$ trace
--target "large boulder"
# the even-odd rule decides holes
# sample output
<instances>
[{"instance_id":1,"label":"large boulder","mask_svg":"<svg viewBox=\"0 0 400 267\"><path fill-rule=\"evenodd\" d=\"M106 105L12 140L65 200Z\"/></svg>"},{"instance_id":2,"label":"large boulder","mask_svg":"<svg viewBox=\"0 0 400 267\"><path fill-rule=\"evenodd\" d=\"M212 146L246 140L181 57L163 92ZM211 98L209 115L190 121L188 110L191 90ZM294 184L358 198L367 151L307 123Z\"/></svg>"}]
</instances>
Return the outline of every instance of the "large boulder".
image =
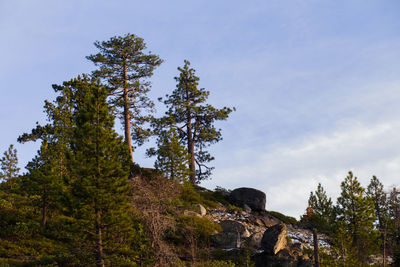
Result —
<instances>
[{"instance_id":1,"label":"large boulder","mask_svg":"<svg viewBox=\"0 0 400 267\"><path fill-rule=\"evenodd\" d=\"M211 241L213 245L214 246L218 248L228 249L233 248L239 248L240 246L240 237L238 233L230 232L222 232L215 234L211 235Z\"/></svg>"},{"instance_id":2,"label":"large boulder","mask_svg":"<svg viewBox=\"0 0 400 267\"><path fill-rule=\"evenodd\" d=\"M270 227L265 231L261 241L261 246L267 254L272 255L276 255L277 253L285 248L287 244L286 235L287 237L287 228L285 224L281 223Z\"/></svg>"},{"instance_id":3,"label":"large boulder","mask_svg":"<svg viewBox=\"0 0 400 267\"><path fill-rule=\"evenodd\" d=\"M224 220L219 223L220 224L223 231L224 232L230 232L237 233L241 236L245 233L246 229L244 225L239 222L232 220Z\"/></svg>"},{"instance_id":4,"label":"large boulder","mask_svg":"<svg viewBox=\"0 0 400 267\"><path fill-rule=\"evenodd\" d=\"M246 205L252 209L250 210L257 211L261 211L265 210L266 198L266 197L265 193L259 190L252 188L248 188L242 187L244 188L238 188L234 190L230 193L229 199L236 205L243 207Z\"/></svg>"},{"instance_id":5,"label":"large boulder","mask_svg":"<svg viewBox=\"0 0 400 267\"><path fill-rule=\"evenodd\" d=\"M249 244L251 248L255 248L257 249L261 248L261 243L263 235L263 232L257 232L253 234L252 234L249 239Z\"/></svg>"}]
</instances>

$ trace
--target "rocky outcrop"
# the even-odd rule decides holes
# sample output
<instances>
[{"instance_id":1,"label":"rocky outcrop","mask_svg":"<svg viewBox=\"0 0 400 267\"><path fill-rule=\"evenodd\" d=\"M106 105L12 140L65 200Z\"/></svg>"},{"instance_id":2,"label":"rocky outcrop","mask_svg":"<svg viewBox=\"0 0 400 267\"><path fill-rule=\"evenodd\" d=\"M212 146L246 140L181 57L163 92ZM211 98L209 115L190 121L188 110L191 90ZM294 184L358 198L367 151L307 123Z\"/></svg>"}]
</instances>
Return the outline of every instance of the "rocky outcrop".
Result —
<instances>
[{"instance_id":1,"label":"rocky outcrop","mask_svg":"<svg viewBox=\"0 0 400 267\"><path fill-rule=\"evenodd\" d=\"M237 233L242 236L245 233L246 229L244 225L234 220L224 220L219 223L221 226L223 230L223 232L230 232Z\"/></svg>"},{"instance_id":2,"label":"rocky outcrop","mask_svg":"<svg viewBox=\"0 0 400 267\"><path fill-rule=\"evenodd\" d=\"M264 234L264 232L256 232L251 235L249 239L248 244L250 248L259 249L261 248L261 244L262 238Z\"/></svg>"},{"instance_id":3,"label":"rocky outcrop","mask_svg":"<svg viewBox=\"0 0 400 267\"><path fill-rule=\"evenodd\" d=\"M211 235L211 241L214 247L229 249L232 248L239 248L241 245L240 241L240 237L238 233L230 232L222 232L220 233Z\"/></svg>"},{"instance_id":4,"label":"rocky outcrop","mask_svg":"<svg viewBox=\"0 0 400 267\"><path fill-rule=\"evenodd\" d=\"M234 190L230 193L229 198L232 203L241 207L245 207L243 206L246 205L253 211L261 211L265 210L266 198L266 197L265 193L259 190L252 188L248 188L242 187L244 188L239 188Z\"/></svg>"},{"instance_id":5,"label":"rocky outcrop","mask_svg":"<svg viewBox=\"0 0 400 267\"><path fill-rule=\"evenodd\" d=\"M287 228L285 224L281 223L273 226L269 228L265 231L261 241L261 246L264 250L264 252L270 255L276 255L277 253L285 248L287 244L286 235L287 237Z\"/></svg>"}]
</instances>

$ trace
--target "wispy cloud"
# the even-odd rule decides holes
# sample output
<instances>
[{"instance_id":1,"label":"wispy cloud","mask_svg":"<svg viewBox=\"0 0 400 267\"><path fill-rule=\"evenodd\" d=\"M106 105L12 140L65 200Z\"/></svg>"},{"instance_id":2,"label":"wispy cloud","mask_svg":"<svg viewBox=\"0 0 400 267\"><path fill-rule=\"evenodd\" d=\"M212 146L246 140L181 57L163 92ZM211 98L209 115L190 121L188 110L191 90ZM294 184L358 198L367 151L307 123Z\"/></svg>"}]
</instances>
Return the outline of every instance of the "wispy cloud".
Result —
<instances>
[{"instance_id":1,"label":"wispy cloud","mask_svg":"<svg viewBox=\"0 0 400 267\"><path fill-rule=\"evenodd\" d=\"M377 175L385 185L400 184L397 175L400 170L400 156L398 152L400 148L400 141L397 136L400 129L400 123L396 121L387 121L379 124L370 125L361 123L344 123L331 134L311 135L290 143L279 145L272 149L265 151L245 151L232 155L231 161L232 165L217 170L215 174L215 182L210 181L206 184L211 187L215 184L230 184L232 188L244 186L259 188L267 193L267 209L281 211L293 216L298 216L303 213L307 203L309 192L315 190L320 181L331 196L336 197L339 191L340 183L351 169L359 178L365 187L373 175ZM244 160L245 154L251 158L251 162Z\"/></svg>"}]
</instances>

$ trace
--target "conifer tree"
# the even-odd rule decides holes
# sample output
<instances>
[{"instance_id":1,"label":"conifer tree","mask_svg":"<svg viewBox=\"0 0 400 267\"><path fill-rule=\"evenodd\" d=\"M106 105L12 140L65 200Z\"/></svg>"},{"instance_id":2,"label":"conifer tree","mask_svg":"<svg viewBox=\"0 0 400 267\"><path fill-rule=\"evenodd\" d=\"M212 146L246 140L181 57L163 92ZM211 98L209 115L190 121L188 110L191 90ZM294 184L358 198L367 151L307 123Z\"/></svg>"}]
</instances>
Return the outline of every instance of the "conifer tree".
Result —
<instances>
[{"instance_id":1,"label":"conifer tree","mask_svg":"<svg viewBox=\"0 0 400 267\"><path fill-rule=\"evenodd\" d=\"M76 105L73 117L75 125L71 140L70 164L72 199L74 214L79 226L83 239L92 244L95 249L95 261L97 266L103 266L110 261L117 265L125 265L121 261L126 257L134 259L136 255L130 255L133 253L130 247L135 230L130 216L131 208L129 204L129 193L130 189L128 180L129 170L129 152L122 140L113 130L114 118L106 101L107 91L98 81L85 79L74 80L74 87L78 89L75 96Z\"/></svg>"},{"instance_id":2,"label":"conifer tree","mask_svg":"<svg viewBox=\"0 0 400 267\"><path fill-rule=\"evenodd\" d=\"M379 242L377 233L374 229L373 223L375 220L373 201L365 194L365 190L358 181L357 177L353 176L352 172L349 172L349 174L341 184L341 195L337 200L338 218L345 226L347 231L351 237L351 245L356 251L356 257L361 264L365 264L368 258L368 256L375 252L376 246Z\"/></svg>"},{"instance_id":3,"label":"conifer tree","mask_svg":"<svg viewBox=\"0 0 400 267\"><path fill-rule=\"evenodd\" d=\"M32 203L41 210L42 217L41 222L42 227L46 226L48 219L49 212L57 208L61 207L60 200L62 196L66 193L65 188L67 186L70 176L68 172L66 155L70 150L70 140L73 127L72 116L75 107L74 96L77 90L74 86L75 80L65 82L61 85L52 85L53 89L58 95L55 101L52 102L45 99L44 111L46 114L48 123L43 126L37 123L36 127L29 133L25 133L18 137L18 141L22 143L41 140L41 146L36 156L27 165L28 172L22 179L23 190L30 196L38 196L40 200L38 203L34 202Z\"/></svg>"},{"instance_id":4,"label":"conifer tree","mask_svg":"<svg viewBox=\"0 0 400 267\"><path fill-rule=\"evenodd\" d=\"M67 164L65 156L70 147L69 144L72 130L74 126L72 122L72 115L75 107L74 98L76 89L74 87L74 80L64 82L62 85L52 85L54 90L58 95L55 101L51 102L45 99L44 111L46 114L48 123L43 126L37 123L36 127L32 129L30 133L25 133L18 137L18 142L23 143L33 141L41 140L42 144L46 147L46 157L50 162L50 155L51 157L51 161L60 179L68 179ZM32 167L38 165L32 161ZM41 150L38 156L40 158Z\"/></svg>"},{"instance_id":5,"label":"conifer tree","mask_svg":"<svg viewBox=\"0 0 400 267\"><path fill-rule=\"evenodd\" d=\"M41 211L41 226L45 228L48 220L49 211L59 206L59 202L63 192L64 184L62 178L64 177L59 175L58 161L54 150L51 150L56 147L48 144L47 140L44 140L36 157L27 164L28 174L24 175L22 183L24 191L28 193L31 196L39 196L39 203L34 203Z\"/></svg>"},{"instance_id":6,"label":"conifer tree","mask_svg":"<svg viewBox=\"0 0 400 267\"><path fill-rule=\"evenodd\" d=\"M190 62L185 59L183 68L178 67L179 73L179 77L175 77L177 84L176 88L171 95L166 95L164 102L168 109L165 116L157 122L162 125L167 125L178 130L178 133L183 142L187 147L189 157L190 182L195 184L206 178L210 175L212 168L205 164L214 159L205 149L210 145L222 140L221 130L215 128L214 122L218 120L226 120L233 109L226 107L218 109L206 103L210 92L198 87L199 78L195 74L195 70L190 67Z\"/></svg>"},{"instance_id":7,"label":"conifer tree","mask_svg":"<svg viewBox=\"0 0 400 267\"><path fill-rule=\"evenodd\" d=\"M391 251L393 252L394 259L393 266L400 266L400 191L394 187L391 191L389 195L389 213L390 217L389 226L389 238L391 247Z\"/></svg>"},{"instance_id":8,"label":"conifer tree","mask_svg":"<svg viewBox=\"0 0 400 267\"><path fill-rule=\"evenodd\" d=\"M379 231L381 236L382 244L383 267L386 265L385 259L386 261L386 249L388 226L390 217L389 214L389 208L387 195L383 188L383 185L376 176L372 176L374 177L370 181L370 183L367 188L367 195L370 197L374 204L374 208L375 214L377 221L377 227L376 227Z\"/></svg>"},{"instance_id":9,"label":"conifer tree","mask_svg":"<svg viewBox=\"0 0 400 267\"><path fill-rule=\"evenodd\" d=\"M310 193L310 196L308 202L309 207L311 207L313 212L313 221L317 224L318 228L327 231L332 226L335 219L335 214L334 209L331 198L327 196L326 192L320 183L319 183L316 191Z\"/></svg>"},{"instance_id":10,"label":"conifer tree","mask_svg":"<svg viewBox=\"0 0 400 267\"><path fill-rule=\"evenodd\" d=\"M8 149L8 150L4 152L4 156L0 159L0 169L1 167L0 176L0 180L10 181L8 182L12 183L12 179L18 176L19 175L18 160L17 156L17 152L13 145L11 144Z\"/></svg>"},{"instance_id":11,"label":"conifer tree","mask_svg":"<svg viewBox=\"0 0 400 267\"><path fill-rule=\"evenodd\" d=\"M175 129L172 128L167 131L162 131L159 135L157 141L157 148L149 149L147 152L148 156L157 156L154 167L159 170L170 179L175 179L181 182L187 182L190 174L188 166L189 157L186 148L180 143L178 134Z\"/></svg>"},{"instance_id":12,"label":"conifer tree","mask_svg":"<svg viewBox=\"0 0 400 267\"><path fill-rule=\"evenodd\" d=\"M133 163L133 150L131 142L131 137L140 146L150 133L149 129L145 129L143 125L150 120L150 116L142 113L143 111L152 112L154 103L146 96L150 89L150 83L148 78L152 76L154 69L163 62L157 55L150 53L145 53L146 45L143 39L133 34L127 34L123 36L112 37L110 40L101 42L97 41L93 44L99 49L99 53L86 57L100 68L93 72L93 76L106 80L109 88L109 93L112 97L112 103L119 108L124 127L125 141L128 145L132 161Z\"/></svg>"}]
</instances>

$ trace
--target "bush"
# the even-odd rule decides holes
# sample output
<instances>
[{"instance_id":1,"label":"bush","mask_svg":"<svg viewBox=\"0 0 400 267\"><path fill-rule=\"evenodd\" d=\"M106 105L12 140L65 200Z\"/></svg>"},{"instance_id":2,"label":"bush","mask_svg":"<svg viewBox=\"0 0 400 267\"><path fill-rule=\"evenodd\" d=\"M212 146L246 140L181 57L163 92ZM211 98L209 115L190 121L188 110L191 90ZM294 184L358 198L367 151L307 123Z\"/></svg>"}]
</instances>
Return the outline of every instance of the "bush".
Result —
<instances>
[{"instance_id":1,"label":"bush","mask_svg":"<svg viewBox=\"0 0 400 267\"><path fill-rule=\"evenodd\" d=\"M181 245L187 239L187 235L192 235L196 240L197 244L201 247L208 246L209 242L209 238L211 234L222 231L222 229L220 225L211 221L207 218L192 216L187 216L183 215L178 217L177 224L177 231L181 234L176 235L180 240Z\"/></svg>"},{"instance_id":2,"label":"bush","mask_svg":"<svg viewBox=\"0 0 400 267\"><path fill-rule=\"evenodd\" d=\"M286 224L290 224L294 225L298 224L298 221L293 217L287 216L281 213L274 211L267 211L269 214L277 218L282 221L282 222Z\"/></svg>"},{"instance_id":3,"label":"bush","mask_svg":"<svg viewBox=\"0 0 400 267\"><path fill-rule=\"evenodd\" d=\"M217 249L212 252L212 258L224 262L229 262L234 265L226 265L228 266L247 266L251 267L256 265L255 264L251 259L251 251L248 249L237 249L231 250Z\"/></svg>"}]
</instances>

